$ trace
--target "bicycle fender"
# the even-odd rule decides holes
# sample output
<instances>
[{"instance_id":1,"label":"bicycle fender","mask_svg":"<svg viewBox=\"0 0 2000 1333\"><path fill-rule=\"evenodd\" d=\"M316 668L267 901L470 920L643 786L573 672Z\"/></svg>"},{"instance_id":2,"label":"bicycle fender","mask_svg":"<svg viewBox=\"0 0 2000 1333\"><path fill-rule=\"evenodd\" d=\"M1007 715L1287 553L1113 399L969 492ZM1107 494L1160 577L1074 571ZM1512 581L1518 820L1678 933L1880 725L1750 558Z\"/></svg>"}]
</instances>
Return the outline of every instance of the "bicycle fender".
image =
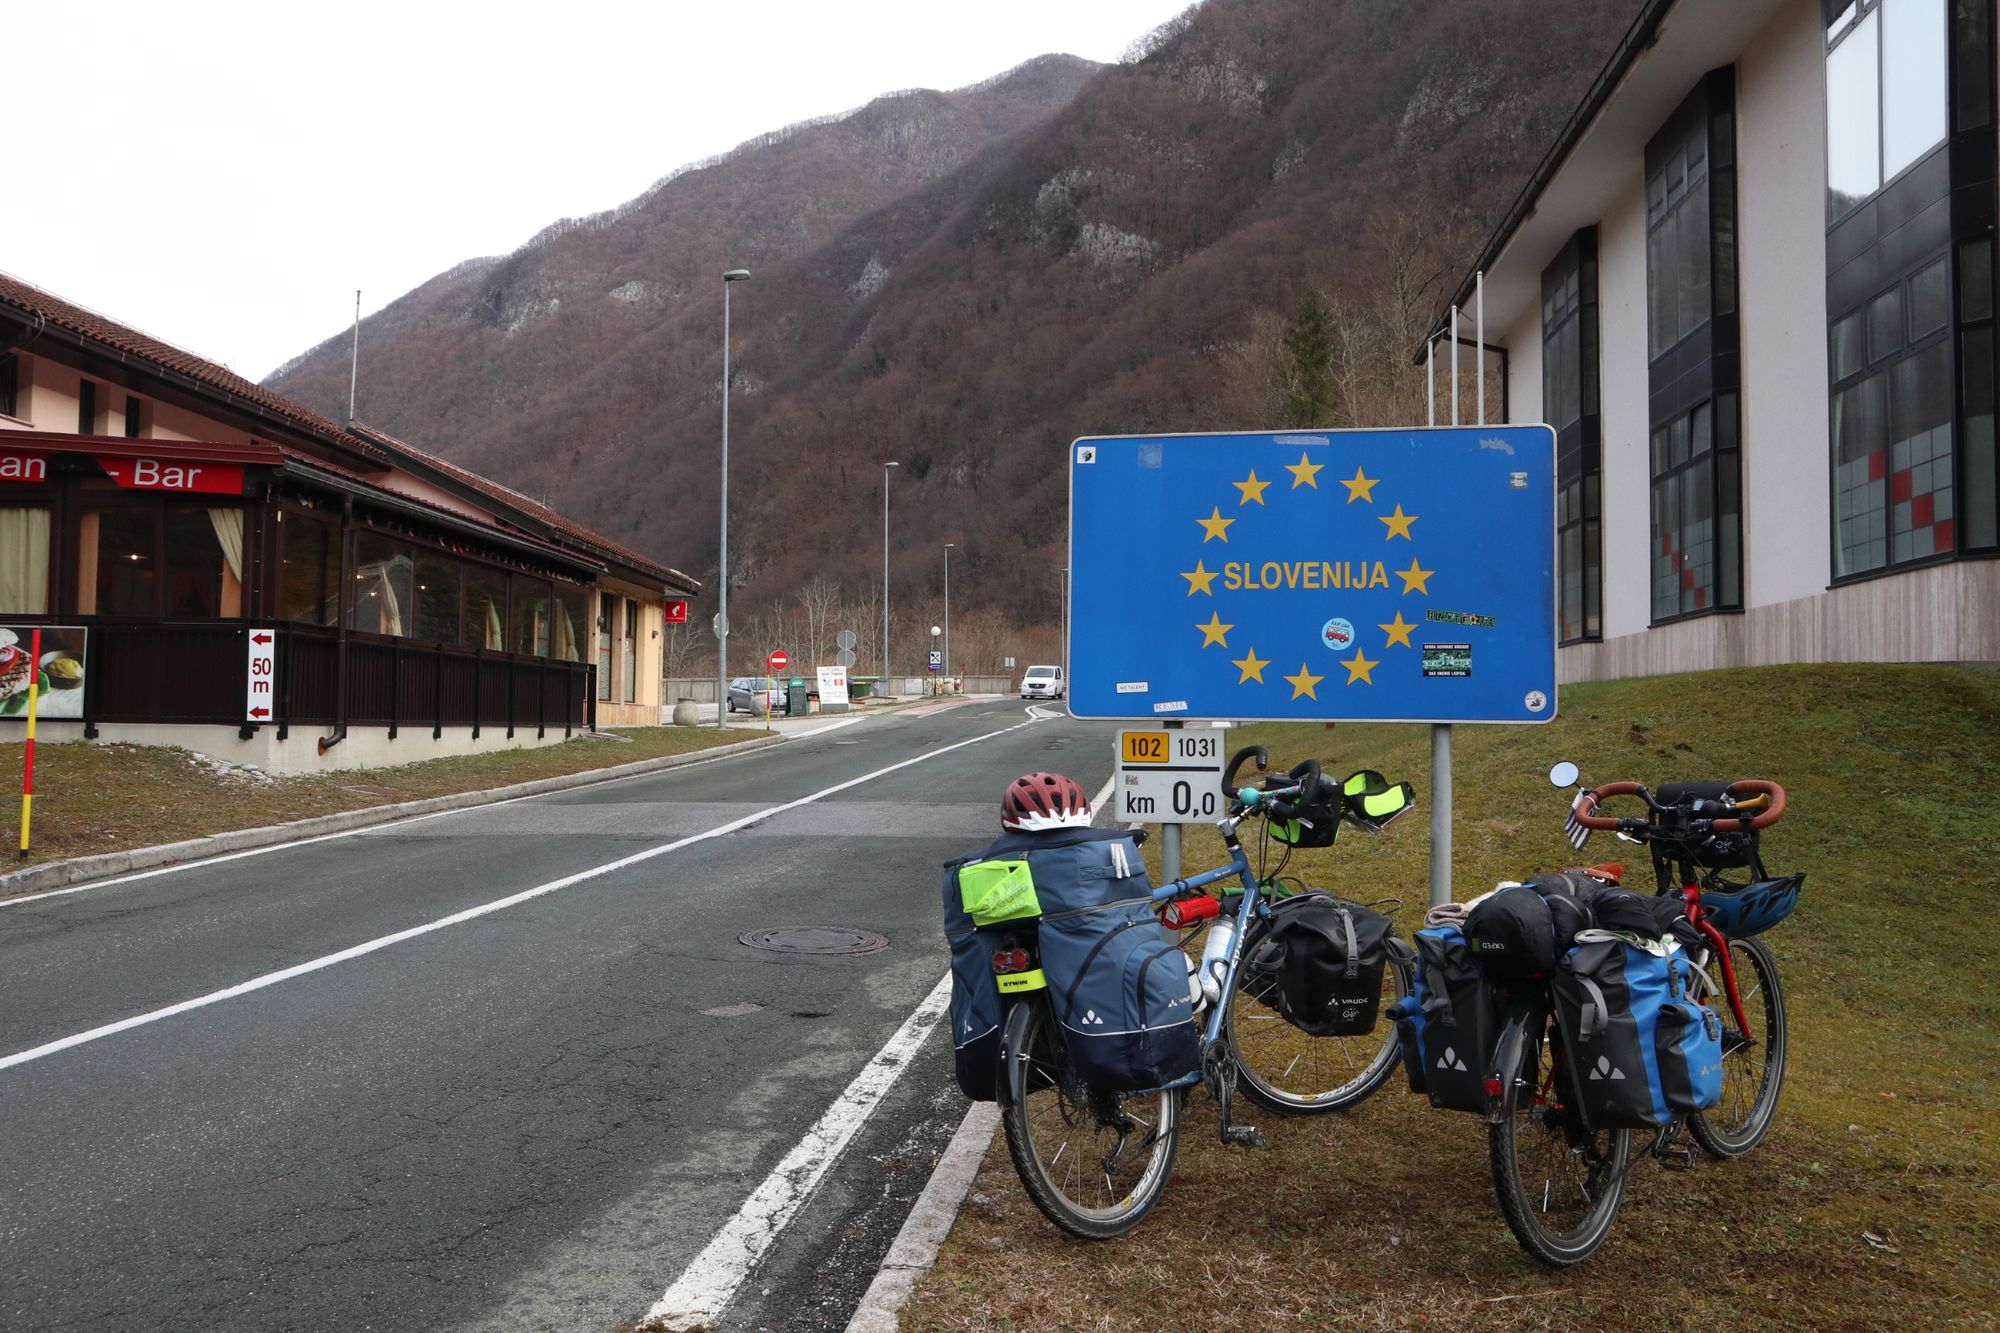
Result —
<instances>
[{"instance_id":1,"label":"bicycle fender","mask_svg":"<svg viewBox=\"0 0 2000 1333\"><path fill-rule=\"evenodd\" d=\"M1501 1123L1503 1099L1508 1080L1517 1077L1528 1049L1530 1024L1540 1013L1532 997L1512 994L1509 999L1504 1023L1495 1047L1486 1082L1485 1112L1487 1121L1493 1124Z\"/></svg>"}]
</instances>

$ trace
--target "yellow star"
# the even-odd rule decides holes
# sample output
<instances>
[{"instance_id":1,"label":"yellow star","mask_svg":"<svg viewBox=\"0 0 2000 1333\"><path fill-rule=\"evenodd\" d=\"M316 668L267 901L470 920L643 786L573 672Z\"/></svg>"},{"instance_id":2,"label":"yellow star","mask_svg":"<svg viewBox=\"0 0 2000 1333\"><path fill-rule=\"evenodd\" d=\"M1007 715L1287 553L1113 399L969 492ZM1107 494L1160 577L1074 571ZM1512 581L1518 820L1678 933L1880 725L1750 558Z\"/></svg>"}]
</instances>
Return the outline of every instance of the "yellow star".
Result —
<instances>
[{"instance_id":1,"label":"yellow star","mask_svg":"<svg viewBox=\"0 0 2000 1333\"><path fill-rule=\"evenodd\" d=\"M1253 468L1246 481L1231 483L1241 491L1239 505L1250 503L1264 504L1263 492L1271 482L1259 480Z\"/></svg>"},{"instance_id":2,"label":"yellow star","mask_svg":"<svg viewBox=\"0 0 2000 1333\"><path fill-rule=\"evenodd\" d=\"M1187 595L1191 596L1198 592L1213 596L1211 584L1220 571L1206 571L1202 563L1198 560L1196 570L1190 573L1184 572L1179 575L1190 582L1190 588Z\"/></svg>"},{"instance_id":3,"label":"yellow star","mask_svg":"<svg viewBox=\"0 0 2000 1333\"><path fill-rule=\"evenodd\" d=\"M1261 659L1256 656L1254 647L1247 650L1245 658L1232 660L1231 664L1238 667L1240 671L1239 684L1254 680L1258 683L1264 683L1262 672L1270 663L1270 659Z\"/></svg>"},{"instance_id":4,"label":"yellow star","mask_svg":"<svg viewBox=\"0 0 2000 1333\"><path fill-rule=\"evenodd\" d=\"M1294 475L1293 490L1303 486L1310 486L1317 489L1316 474L1326 465L1310 464L1308 453L1302 452L1300 462L1295 465L1284 465Z\"/></svg>"},{"instance_id":5,"label":"yellow star","mask_svg":"<svg viewBox=\"0 0 2000 1333\"><path fill-rule=\"evenodd\" d=\"M1218 507L1213 507L1211 517L1196 520L1198 524L1204 528L1204 544L1211 539L1219 539L1227 542L1226 530L1235 520L1222 517Z\"/></svg>"},{"instance_id":6,"label":"yellow star","mask_svg":"<svg viewBox=\"0 0 2000 1333\"><path fill-rule=\"evenodd\" d=\"M1325 677L1311 674L1307 665L1302 663L1299 673L1282 677L1295 688L1291 699L1302 697L1317 698L1316 687Z\"/></svg>"},{"instance_id":7,"label":"yellow star","mask_svg":"<svg viewBox=\"0 0 2000 1333\"><path fill-rule=\"evenodd\" d=\"M1227 632L1234 628L1233 624L1220 623L1219 614L1213 613L1208 624L1198 624L1194 627L1204 632L1204 647L1214 645L1227 646L1225 637Z\"/></svg>"},{"instance_id":8,"label":"yellow star","mask_svg":"<svg viewBox=\"0 0 2000 1333\"><path fill-rule=\"evenodd\" d=\"M1385 540L1400 536L1407 540L1412 540L1410 528L1419 516L1405 514L1399 503L1392 516L1378 516L1378 520L1386 524L1388 528Z\"/></svg>"},{"instance_id":9,"label":"yellow star","mask_svg":"<svg viewBox=\"0 0 2000 1333\"><path fill-rule=\"evenodd\" d=\"M1342 664L1347 668L1349 674L1346 684L1350 685L1359 680L1372 686L1372 669L1381 663L1366 658L1364 652L1358 649L1354 657L1342 660Z\"/></svg>"},{"instance_id":10,"label":"yellow star","mask_svg":"<svg viewBox=\"0 0 2000 1333\"><path fill-rule=\"evenodd\" d=\"M1368 479L1361 467L1357 465L1357 471L1354 479L1343 479L1340 484L1348 488L1347 504L1359 499L1372 503L1372 489L1378 484L1380 479Z\"/></svg>"},{"instance_id":11,"label":"yellow star","mask_svg":"<svg viewBox=\"0 0 2000 1333\"><path fill-rule=\"evenodd\" d=\"M1408 636L1418 626L1404 622L1398 609L1393 622L1377 624L1379 628L1387 632L1388 638L1385 647L1401 646L1414 646Z\"/></svg>"},{"instance_id":12,"label":"yellow star","mask_svg":"<svg viewBox=\"0 0 2000 1333\"><path fill-rule=\"evenodd\" d=\"M1428 595L1427 579L1436 571L1423 570L1413 556L1412 564L1408 570L1394 572L1404 581L1402 594L1406 595L1413 591Z\"/></svg>"}]
</instances>

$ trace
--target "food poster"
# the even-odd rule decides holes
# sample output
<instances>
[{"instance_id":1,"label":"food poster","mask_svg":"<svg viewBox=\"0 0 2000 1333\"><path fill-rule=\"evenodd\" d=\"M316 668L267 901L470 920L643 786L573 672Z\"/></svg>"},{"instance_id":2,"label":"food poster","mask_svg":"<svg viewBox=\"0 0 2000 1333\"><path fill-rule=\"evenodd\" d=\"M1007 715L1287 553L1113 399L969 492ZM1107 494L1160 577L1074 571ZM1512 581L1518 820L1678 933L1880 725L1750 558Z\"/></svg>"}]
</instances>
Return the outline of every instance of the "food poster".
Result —
<instances>
[{"instance_id":1,"label":"food poster","mask_svg":"<svg viewBox=\"0 0 2000 1333\"><path fill-rule=\"evenodd\" d=\"M37 705L37 718L82 718L84 685L87 663L87 630L81 627L57 626L0 625L0 718L26 718L30 684L39 676L40 696ZM39 662L34 660L30 651L36 628L41 634Z\"/></svg>"}]
</instances>

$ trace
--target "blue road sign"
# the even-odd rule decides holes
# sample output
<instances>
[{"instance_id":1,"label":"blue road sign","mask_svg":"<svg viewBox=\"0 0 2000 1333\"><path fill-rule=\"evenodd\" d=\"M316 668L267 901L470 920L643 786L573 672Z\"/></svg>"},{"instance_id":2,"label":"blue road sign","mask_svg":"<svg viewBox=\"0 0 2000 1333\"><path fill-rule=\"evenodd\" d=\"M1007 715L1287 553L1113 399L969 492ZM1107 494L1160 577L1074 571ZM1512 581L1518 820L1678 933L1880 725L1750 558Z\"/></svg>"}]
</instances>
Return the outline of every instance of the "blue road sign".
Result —
<instances>
[{"instance_id":1,"label":"blue road sign","mask_svg":"<svg viewBox=\"0 0 2000 1333\"><path fill-rule=\"evenodd\" d=\"M941 671L943 664L943 655L941 650L932 650L929 652L928 669L933 672Z\"/></svg>"},{"instance_id":2,"label":"blue road sign","mask_svg":"<svg viewBox=\"0 0 2000 1333\"><path fill-rule=\"evenodd\" d=\"M1487 426L1407 430L1084 438L1071 446L1070 708L1078 717L1116 719L1340 720L1534 723L1555 716L1554 435L1547 426Z\"/></svg>"}]
</instances>

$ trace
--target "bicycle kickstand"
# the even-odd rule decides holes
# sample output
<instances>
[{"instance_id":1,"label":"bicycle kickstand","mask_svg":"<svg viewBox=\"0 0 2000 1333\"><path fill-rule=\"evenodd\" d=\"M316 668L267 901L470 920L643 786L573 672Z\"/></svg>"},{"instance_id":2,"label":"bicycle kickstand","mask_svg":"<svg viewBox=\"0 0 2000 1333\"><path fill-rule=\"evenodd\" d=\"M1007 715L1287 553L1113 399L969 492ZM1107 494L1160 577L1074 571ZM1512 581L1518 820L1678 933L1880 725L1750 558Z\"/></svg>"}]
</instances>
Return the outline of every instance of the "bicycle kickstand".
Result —
<instances>
[{"instance_id":1,"label":"bicycle kickstand","mask_svg":"<svg viewBox=\"0 0 2000 1333\"><path fill-rule=\"evenodd\" d=\"M1220 1141L1225 1145L1252 1147L1265 1147L1265 1137L1254 1126L1232 1126L1231 1121L1231 1107L1237 1080L1237 1068L1221 1042L1208 1046L1203 1058L1205 1082L1218 1104Z\"/></svg>"}]
</instances>

